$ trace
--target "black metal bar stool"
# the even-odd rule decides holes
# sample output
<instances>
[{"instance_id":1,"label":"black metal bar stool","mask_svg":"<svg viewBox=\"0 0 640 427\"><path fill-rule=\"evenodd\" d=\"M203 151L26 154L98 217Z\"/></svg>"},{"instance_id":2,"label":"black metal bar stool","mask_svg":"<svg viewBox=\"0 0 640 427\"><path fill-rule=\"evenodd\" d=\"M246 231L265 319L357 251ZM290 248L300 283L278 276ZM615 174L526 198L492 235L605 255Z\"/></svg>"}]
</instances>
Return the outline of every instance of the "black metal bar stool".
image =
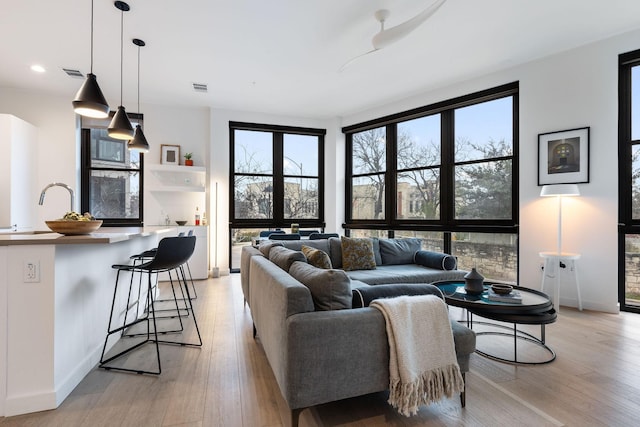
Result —
<instances>
[{"instance_id":1,"label":"black metal bar stool","mask_svg":"<svg viewBox=\"0 0 640 427\"><path fill-rule=\"evenodd\" d=\"M130 286L128 295L125 319L126 319L130 310L139 305L142 288L142 274L139 275L138 290L138 298L132 298L134 274L132 274L130 280ZM130 259L134 265L147 262L155 257L157 247L131 256ZM181 287L182 296L178 300L184 304L175 315L188 316L188 307L185 301L185 295ZM186 262L187 271L191 285L191 299L197 299L197 293L188 262ZM156 312L175 311L173 308L166 309L160 308L156 308ZM155 302L164 302L173 301L172 299L156 299ZM158 276L156 273L155 278L154 292L157 287L158 281ZM193 230L189 230L186 236L193 236ZM177 237L181 237L185 236L185 232L180 232ZM167 317L174 317L172 314ZM144 310L148 310L147 306ZM124 336L124 331L122 333Z\"/></svg>"},{"instance_id":2,"label":"black metal bar stool","mask_svg":"<svg viewBox=\"0 0 640 427\"><path fill-rule=\"evenodd\" d=\"M195 250L195 236L188 237L173 237L163 238L158 245L155 255L150 261L141 264L113 265L112 267L118 270L108 327L99 367L109 370L116 370L129 372L155 374L161 374L161 366L159 348L159 343L187 346L202 346L202 340L190 296L190 291L187 283L184 266ZM180 329L162 332L158 330L154 296L154 283L151 275L167 271L170 281L170 286L176 308L178 308L178 299L176 295L175 284L179 286L181 292L186 292L185 302L193 320L198 339L196 343L190 343L182 341L161 340L157 337L161 334L180 332L184 329L181 316L176 317ZM122 326L114 326L120 322L114 319L114 314L118 290L118 285L121 272L138 273L147 274L147 287L146 304L148 308L145 315L128 322L126 314ZM155 343L157 363L157 370L137 369L113 366L109 363L148 343ZM113 355L106 357L108 341L111 335L121 332L143 322L147 324L143 340L136 343ZM127 334L120 341L131 339ZM174 281L172 272L176 277L176 284ZM135 334L131 336L139 337L141 335Z\"/></svg>"}]
</instances>

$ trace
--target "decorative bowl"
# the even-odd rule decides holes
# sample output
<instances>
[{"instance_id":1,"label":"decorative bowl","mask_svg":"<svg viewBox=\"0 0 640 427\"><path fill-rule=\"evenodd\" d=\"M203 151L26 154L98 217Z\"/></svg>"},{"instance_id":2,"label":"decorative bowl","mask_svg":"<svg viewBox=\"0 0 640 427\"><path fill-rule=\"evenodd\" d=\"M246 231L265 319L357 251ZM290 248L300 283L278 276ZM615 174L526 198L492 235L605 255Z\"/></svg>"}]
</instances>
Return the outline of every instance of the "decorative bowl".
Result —
<instances>
[{"instance_id":1,"label":"decorative bowl","mask_svg":"<svg viewBox=\"0 0 640 427\"><path fill-rule=\"evenodd\" d=\"M506 295L510 293L513 289L514 288L510 285L502 284L494 284L490 287L496 294L501 295Z\"/></svg>"},{"instance_id":2,"label":"decorative bowl","mask_svg":"<svg viewBox=\"0 0 640 427\"><path fill-rule=\"evenodd\" d=\"M48 228L54 232L66 235L85 235L97 230L102 225L103 221L101 220L82 221L64 220L53 220L45 222Z\"/></svg>"},{"instance_id":3,"label":"decorative bowl","mask_svg":"<svg viewBox=\"0 0 640 427\"><path fill-rule=\"evenodd\" d=\"M179 221L175 221L177 225L178 224L179 226L183 226L186 225L187 221L181 220Z\"/></svg>"}]
</instances>

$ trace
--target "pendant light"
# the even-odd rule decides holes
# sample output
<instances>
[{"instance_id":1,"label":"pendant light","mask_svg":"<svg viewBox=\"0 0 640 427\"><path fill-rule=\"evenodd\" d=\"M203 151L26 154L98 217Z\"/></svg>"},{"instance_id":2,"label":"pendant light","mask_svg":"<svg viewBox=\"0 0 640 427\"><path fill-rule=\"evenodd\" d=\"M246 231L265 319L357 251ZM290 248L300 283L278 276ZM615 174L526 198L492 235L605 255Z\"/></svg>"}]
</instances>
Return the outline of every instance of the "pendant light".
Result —
<instances>
[{"instance_id":1,"label":"pendant light","mask_svg":"<svg viewBox=\"0 0 640 427\"><path fill-rule=\"evenodd\" d=\"M130 7L127 3L120 1L115 1L114 3L115 7L121 11L121 65L120 104L108 128L108 134L111 138L123 140L128 140L132 138L135 133L126 113L125 109L122 104L123 82L123 16L125 11L129 11Z\"/></svg>"},{"instance_id":2,"label":"pendant light","mask_svg":"<svg viewBox=\"0 0 640 427\"><path fill-rule=\"evenodd\" d=\"M137 150L140 152L144 153L148 152L150 148L141 127L139 123L136 126L134 135L133 139L128 142L128 150ZM140 113L140 48L146 45L143 40L135 38L131 41L138 47L138 62L137 85L137 91L138 113Z\"/></svg>"},{"instance_id":3,"label":"pendant light","mask_svg":"<svg viewBox=\"0 0 640 427\"><path fill-rule=\"evenodd\" d=\"M96 118L107 118L109 111L109 106L97 82L96 76L93 73L93 33L94 11L94 1L92 0L91 5L91 46L90 50L91 54L90 70L85 81L77 93L72 103L76 113L84 116Z\"/></svg>"}]
</instances>

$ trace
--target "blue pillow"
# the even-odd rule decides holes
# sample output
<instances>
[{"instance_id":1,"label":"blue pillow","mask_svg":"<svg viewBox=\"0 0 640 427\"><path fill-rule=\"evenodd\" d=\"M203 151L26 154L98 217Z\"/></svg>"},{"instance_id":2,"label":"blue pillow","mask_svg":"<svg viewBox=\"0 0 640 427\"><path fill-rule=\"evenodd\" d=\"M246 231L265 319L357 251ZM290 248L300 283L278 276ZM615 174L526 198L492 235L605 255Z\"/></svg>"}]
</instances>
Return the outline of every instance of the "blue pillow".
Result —
<instances>
[{"instance_id":1,"label":"blue pillow","mask_svg":"<svg viewBox=\"0 0 640 427\"><path fill-rule=\"evenodd\" d=\"M414 254L421 249L421 243L420 239L414 238L403 238L401 239L379 239L380 250L382 265L414 264Z\"/></svg>"},{"instance_id":2,"label":"blue pillow","mask_svg":"<svg viewBox=\"0 0 640 427\"><path fill-rule=\"evenodd\" d=\"M457 267L457 263L456 258L448 254L423 250L420 250L415 253L414 259L414 263L420 265L431 268L443 270L455 270Z\"/></svg>"}]
</instances>

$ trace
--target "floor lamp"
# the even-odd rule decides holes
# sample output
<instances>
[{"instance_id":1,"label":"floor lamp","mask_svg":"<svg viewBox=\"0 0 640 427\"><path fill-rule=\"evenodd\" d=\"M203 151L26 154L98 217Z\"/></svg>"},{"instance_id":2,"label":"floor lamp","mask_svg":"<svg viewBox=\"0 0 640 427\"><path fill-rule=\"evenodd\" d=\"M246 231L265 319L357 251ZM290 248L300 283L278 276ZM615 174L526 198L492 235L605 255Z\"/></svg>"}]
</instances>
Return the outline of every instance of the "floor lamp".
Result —
<instances>
[{"instance_id":1,"label":"floor lamp","mask_svg":"<svg viewBox=\"0 0 640 427\"><path fill-rule=\"evenodd\" d=\"M557 244L557 253L559 256L562 252L562 198L569 196L579 196L580 194L577 184L559 184L555 185L544 185L541 190L540 195L542 197L556 196L558 200L558 221Z\"/></svg>"},{"instance_id":2,"label":"floor lamp","mask_svg":"<svg viewBox=\"0 0 640 427\"><path fill-rule=\"evenodd\" d=\"M578 296L578 305L580 310L582 310L582 306L579 286L575 261L580 258L580 254L562 253L562 197L579 196L580 192L577 184L557 184L555 185L544 185L541 190L540 197L548 197L555 196L558 200L558 216L557 239L557 248L555 253L551 252L541 252L539 255L545 259L545 270L543 274L542 285L542 290L544 290L545 276L549 273L546 271L552 261L556 269L556 280L554 302L559 311L560 268L564 266L561 260L565 259L571 261L575 277L576 285Z\"/></svg>"}]
</instances>

